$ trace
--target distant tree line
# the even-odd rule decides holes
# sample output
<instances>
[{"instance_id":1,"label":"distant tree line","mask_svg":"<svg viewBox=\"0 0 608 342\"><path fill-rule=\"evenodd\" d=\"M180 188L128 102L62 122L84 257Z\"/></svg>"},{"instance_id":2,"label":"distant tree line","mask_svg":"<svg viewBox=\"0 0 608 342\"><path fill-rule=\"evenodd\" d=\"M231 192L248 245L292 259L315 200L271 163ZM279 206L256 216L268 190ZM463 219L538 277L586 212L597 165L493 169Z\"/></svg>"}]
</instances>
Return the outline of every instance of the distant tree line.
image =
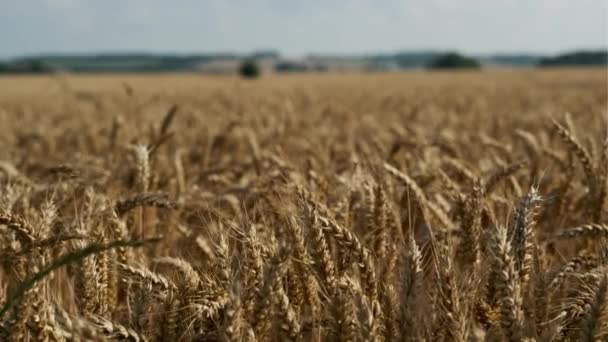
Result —
<instances>
[{"instance_id":1,"label":"distant tree line","mask_svg":"<svg viewBox=\"0 0 608 342\"><path fill-rule=\"evenodd\" d=\"M539 66L543 67L558 66L604 66L608 65L608 51L582 51L578 52L565 54L550 58L544 58L539 61Z\"/></svg>"},{"instance_id":2,"label":"distant tree line","mask_svg":"<svg viewBox=\"0 0 608 342\"><path fill-rule=\"evenodd\" d=\"M25 61L17 63L0 63L0 74L4 73L19 74L34 74L49 73L54 71L53 68L46 64L36 60L32 60L30 61Z\"/></svg>"},{"instance_id":3,"label":"distant tree line","mask_svg":"<svg viewBox=\"0 0 608 342\"><path fill-rule=\"evenodd\" d=\"M412 68L443 69L479 69L482 65L491 64L515 66L544 67L573 66L608 66L608 50L578 51L551 57L545 57L530 55L495 55L478 59L454 52L446 53L427 51L378 55L333 57L329 56L310 56L314 62L310 65L298 62L282 61L278 52L270 51L261 51L248 55L226 54L177 55L129 54L75 55L49 55L18 59L0 63L0 73L47 73L57 71L86 72L156 72L195 71L200 66L212 61L241 61L242 67L238 72L245 77L255 77L260 74L259 61L272 59L276 61L274 68L276 72L292 72L327 71L332 69L333 62L340 63L353 61L365 66L367 70L396 70Z\"/></svg>"},{"instance_id":4,"label":"distant tree line","mask_svg":"<svg viewBox=\"0 0 608 342\"><path fill-rule=\"evenodd\" d=\"M577 52L559 55L555 57L551 57L541 58L535 65L541 67L578 66L608 66L608 51L580 51ZM454 52L439 56L426 66L430 69L477 69L481 67L481 63L474 58L465 56Z\"/></svg>"}]
</instances>

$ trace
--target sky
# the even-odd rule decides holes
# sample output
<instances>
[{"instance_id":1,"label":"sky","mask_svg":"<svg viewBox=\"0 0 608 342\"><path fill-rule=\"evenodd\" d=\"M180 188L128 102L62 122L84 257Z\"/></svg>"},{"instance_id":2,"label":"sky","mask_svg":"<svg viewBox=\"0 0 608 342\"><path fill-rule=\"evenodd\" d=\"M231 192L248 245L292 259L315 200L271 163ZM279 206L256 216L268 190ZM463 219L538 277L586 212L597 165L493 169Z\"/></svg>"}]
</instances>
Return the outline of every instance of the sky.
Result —
<instances>
[{"instance_id":1,"label":"sky","mask_svg":"<svg viewBox=\"0 0 608 342\"><path fill-rule=\"evenodd\" d=\"M608 47L608 0L0 0L0 59L42 53L152 52L173 53L248 52L256 50L275 49L288 56L302 56L309 53L350 54L423 50L427 49L454 50L474 54L529 52L551 54L579 48Z\"/></svg>"}]
</instances>

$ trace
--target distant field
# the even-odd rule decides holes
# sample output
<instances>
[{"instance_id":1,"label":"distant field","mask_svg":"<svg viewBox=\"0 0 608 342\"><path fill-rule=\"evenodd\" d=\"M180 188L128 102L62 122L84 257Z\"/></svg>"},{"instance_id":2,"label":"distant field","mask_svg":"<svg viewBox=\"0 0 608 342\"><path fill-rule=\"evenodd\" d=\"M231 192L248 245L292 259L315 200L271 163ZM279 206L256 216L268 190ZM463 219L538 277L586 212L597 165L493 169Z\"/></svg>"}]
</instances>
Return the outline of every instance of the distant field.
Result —
<instances>
[{"instance_id":1,"label":"distant field","mask_svg":"<svg viewBox=\"0 0 608 342\"><path fill-rule=\"evenodd\" d=\"M608 335L608 122L608 82L606 69L576 69L340 74L271 75L254 81L189 74L137 75L72 75L0 77L0 320L0 340L5 341L416 341L550 341L605 340Z\"/></svg>"},{"instance_id":2,"label":"distant field","mask_svg":"<svg viewBox=\"0 0 608 342\"><path fill-rule=\"evenodd\" d=\"M0 76L0 97L35 94L45 96L53 96L61 93L65 83L74 90L100 92L120 92L122 84L127 83L140 91L151 92L164 92L168 93L191 92L221 88L226 89L241 84L263 88L273 87L282 88L293 86L327 86L347 88L359 87L364 88L375 87L378 82L387 82L385 87L400 86L427 86L432 85L439 87L460 83L469 83L473 85L493 84L500 85L515 85L520 83L555 82L561 84L586 82L590 84L595 83L606 85L606 68L583 68L542 70L536 69L511 69L505 68L479 72L438 72L414 71L397 73L339 74L311 74L267 75L254 82L243 81L234 76L212 76L183 73L171 74L167 73L159 74L65 74L46 76L29 75L25 76Z\"/></svg>"}]
</instances>

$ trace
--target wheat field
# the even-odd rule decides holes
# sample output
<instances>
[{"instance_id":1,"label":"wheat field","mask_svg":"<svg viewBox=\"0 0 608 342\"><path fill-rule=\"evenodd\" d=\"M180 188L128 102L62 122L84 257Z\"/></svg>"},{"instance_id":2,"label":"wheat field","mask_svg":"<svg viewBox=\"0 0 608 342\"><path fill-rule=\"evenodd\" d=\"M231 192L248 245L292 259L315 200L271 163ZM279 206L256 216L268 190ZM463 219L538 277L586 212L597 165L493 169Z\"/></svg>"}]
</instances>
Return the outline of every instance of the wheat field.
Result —
<instances>
[{"instance_id":1,"label":"wheat field","mask_svg":"<svg viewBox=\"0 0 608 342\"><path fill-rule=\"evenodd\" d=\"M608 341L608 94L606 69L553 70L266 76L254 81L195 75L65 75L0 78L0 255L1 341Z\"/></svg>"}]
</instances>

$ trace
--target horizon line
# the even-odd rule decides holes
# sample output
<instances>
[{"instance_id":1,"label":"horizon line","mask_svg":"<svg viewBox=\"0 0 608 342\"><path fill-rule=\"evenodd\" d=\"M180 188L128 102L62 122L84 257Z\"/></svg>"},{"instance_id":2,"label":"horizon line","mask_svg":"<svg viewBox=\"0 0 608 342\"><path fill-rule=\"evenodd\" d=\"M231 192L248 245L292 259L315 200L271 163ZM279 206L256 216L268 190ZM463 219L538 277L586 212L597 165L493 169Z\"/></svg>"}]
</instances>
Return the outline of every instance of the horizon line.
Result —
<instances>
[{"instance_id":1,"label":"horizon line","mask_svg":"<svg viewBox=\"0 0 608 342\"><path fill-rule=\"evenodd\" d=\"M302 54L286 54L278 49L267 48L253 49L247 52L234 50L200 51L169 51L142 49L138 50L114 49L91 51L66 51L26 53L2 57L0 59L4 61L40 57L70 57L74 56L83 57L130 55L159 56L202 56L225 55L233 55L237 57L265 53L275 53L282 57L341 57L360 58L378 55L388 55L413 53L446 53L455 52L470 56L481 57L504 56L548 56L559 55L571 52L590 51L608 51L608 45L603 47L598 46L594 47L582 47L563 49L558 52L545 52L529 50L482 52L466 52L462 50L450 48L427 48L411 49L379 50L372 52L309 52Z\"/></svg>"}]
</instances>

